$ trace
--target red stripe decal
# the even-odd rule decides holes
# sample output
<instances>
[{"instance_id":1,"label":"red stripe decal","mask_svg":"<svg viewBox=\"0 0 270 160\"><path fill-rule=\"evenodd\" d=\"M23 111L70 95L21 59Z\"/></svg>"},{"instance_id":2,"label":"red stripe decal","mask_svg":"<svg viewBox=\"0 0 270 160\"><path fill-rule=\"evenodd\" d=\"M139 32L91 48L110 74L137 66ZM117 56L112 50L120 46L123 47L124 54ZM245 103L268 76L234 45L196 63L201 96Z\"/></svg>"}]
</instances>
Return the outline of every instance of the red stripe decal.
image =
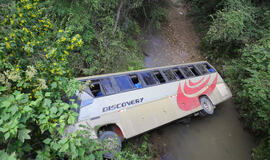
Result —
<instances>
[{"instance_id":1,"label":"red stripe decal","mask_svg":"<svg viewBox=\"0 0 270 160\"><path fill-rule=\"evenodd\" d=\"M197 82L193 83L192 81L191 83L191 80L188 81L190 86L194 86L200 83L204 80L205 77L202 78L202 79Z\"/></svg>"},{"instance_id":2,"label":"red stripe decal","mask_svg":"<svg viewBox=\"0 0 270 160\"><path fill-rule=\"evenodd\" d=\"M211 76L209 75L208 79L203 83L197 87L195 88L191 88L187 86L187 81L185 81L184 88L184 93L188 94L188 95L197 93L199 91L202 89L209 83Z\"/></svg>"},{"instance_id":3,"label":"red stripe decal","mask_svg":"<svg viewBox=\"0 0 270 160\"><path fill-rule=\"evenodd\" d=\"M185 82L183 90L185 91L183 93L182 88L180 83L178 88L177 95L177 103L179 108L185 111L188 111L193 109L199 106L200 106L199 98L197 98L201 95L211 95L211 94L214 90L215 89L218 78L218 74L216 74L215 78L212 83L208 85L209 81L210 81L211 75L208 78L204 83L199 86L195 88L191 88L187 87L186 82ZM199 95L192 97L187 97L186 95L196 94L197 93L202 89L207 85L209 86L204 92Z\"/></svg>"}]
</instances>

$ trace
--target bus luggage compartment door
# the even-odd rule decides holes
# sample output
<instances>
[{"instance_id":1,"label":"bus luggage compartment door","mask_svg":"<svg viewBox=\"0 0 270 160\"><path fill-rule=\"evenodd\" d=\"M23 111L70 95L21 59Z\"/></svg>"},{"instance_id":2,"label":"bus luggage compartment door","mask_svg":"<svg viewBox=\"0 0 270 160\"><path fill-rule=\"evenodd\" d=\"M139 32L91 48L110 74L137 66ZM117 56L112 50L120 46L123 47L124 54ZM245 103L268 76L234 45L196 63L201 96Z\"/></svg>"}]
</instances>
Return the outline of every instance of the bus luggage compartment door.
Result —
<instances>
[{"instance_id":1,"label":"bus luggage compartment door","mask_svg":"<svg viewBox=\"0 0 270 160\"><path fill-rule=\"evenodd\" d=\"M121 123L127 134L127 138L134 136L152 129L167 123L171 121L172 114L171 116L170 113L168 109L168 105L170 105L170 102L167 97L163 99L159 100L133 107L127 109L121 112L120 111L121 117Z\"/></svg>"}]
</instances>

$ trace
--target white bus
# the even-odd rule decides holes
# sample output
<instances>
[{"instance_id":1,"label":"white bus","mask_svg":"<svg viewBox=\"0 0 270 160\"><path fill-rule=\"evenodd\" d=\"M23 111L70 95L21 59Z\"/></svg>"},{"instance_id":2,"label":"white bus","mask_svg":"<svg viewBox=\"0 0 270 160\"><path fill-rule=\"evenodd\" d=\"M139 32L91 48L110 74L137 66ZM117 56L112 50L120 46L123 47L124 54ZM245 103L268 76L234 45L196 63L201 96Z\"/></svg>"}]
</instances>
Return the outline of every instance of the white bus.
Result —
<instances>
[{"instance_id":1,"label":"white bus","mask_svg":"<svg viewBox=\"0 0 270 160\"><path fill-rule=\"evenodd\" d=\"M77 94L77 103L80 105L78 121L74 126L69 126L66 131L73 132L78 129L80 124L86 125L91 133L91 138L98 139L102 141L116 139L118 144L112 149L119 150L121 147L121 142L124 140L158 127L170 122L192 114L213 114L215 106L216 105L230 98L232 95L230 90L214 67L204 60L200 62L153 68L127 72L108 74L78 78L77 79L85 82L90 80L91 84L81 93ZM110 153L104 156L111 157Z\"/></svg>"}]
</instances>

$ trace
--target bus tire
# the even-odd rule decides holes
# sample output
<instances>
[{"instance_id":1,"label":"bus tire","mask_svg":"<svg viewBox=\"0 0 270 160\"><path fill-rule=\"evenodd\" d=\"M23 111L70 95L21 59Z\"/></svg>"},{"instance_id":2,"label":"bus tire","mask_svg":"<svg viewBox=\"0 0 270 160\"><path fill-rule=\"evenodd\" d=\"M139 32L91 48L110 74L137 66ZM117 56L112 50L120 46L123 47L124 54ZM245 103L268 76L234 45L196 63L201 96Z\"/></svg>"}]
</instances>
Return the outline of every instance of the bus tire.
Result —
<instances>
[{"instance_id":1,"label":"bus tire","mask_svg":"<svg viewBox=\"0 0 270 160\"><path fill-rule=\"evenodd\" d=\"M103 153L104 158L111 159L113 159L116 153L121 150L122 145L120 137L114 132L112 131L104 131L104 132L100 134L99 139L103 144L104 150L105 148L105 153Z\"/></svg>"},{"instance_id":2,"label":"bus tire","mask_svg":"<svg viewBox=\"0 0 270 160\"><path fill-rule=\"evenodd\" d=\"M201 97L200 98L200 104L202 107L204 109L199 112L200 116L205 116L209 114L212 115L214 113L214 109L215 107L208 97L205 96Z\"/></svg>"}]
</instances>

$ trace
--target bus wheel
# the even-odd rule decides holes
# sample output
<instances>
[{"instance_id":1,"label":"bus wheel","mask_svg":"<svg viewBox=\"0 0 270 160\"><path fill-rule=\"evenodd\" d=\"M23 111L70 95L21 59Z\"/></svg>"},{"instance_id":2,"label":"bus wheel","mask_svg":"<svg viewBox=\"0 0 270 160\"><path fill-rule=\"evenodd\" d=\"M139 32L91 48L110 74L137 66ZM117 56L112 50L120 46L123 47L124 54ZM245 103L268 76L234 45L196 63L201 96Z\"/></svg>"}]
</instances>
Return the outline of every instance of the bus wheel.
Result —
<instances>
[{"instance_id":1,"label":"bus wheel","mask_svg":"<svg viewBox=\"0 0 270 160\"><path fill-rule=\"evenodd\" d=\"M111 159L113 159L116 153L121 150L122 145L120 137L114 132L112 131L105 131L99 136L99 140L102 142L104 150L104 155L103 153L104 158Z\"/></svg>"},{"instance_id":2,"label":"bus wheel","mask_svg":"<svg viewBox=\"0 0 270 160\"><path fill-rule=\"evenodd\" d=\"M200 116L206 116L207 114L211 114L210 115L214 113L214 109L215 107L211 101L205 96L204 96L200 98L200 103L203 109L204 110L202 110L199 112Z\"/></svg>"}]
</instances>

